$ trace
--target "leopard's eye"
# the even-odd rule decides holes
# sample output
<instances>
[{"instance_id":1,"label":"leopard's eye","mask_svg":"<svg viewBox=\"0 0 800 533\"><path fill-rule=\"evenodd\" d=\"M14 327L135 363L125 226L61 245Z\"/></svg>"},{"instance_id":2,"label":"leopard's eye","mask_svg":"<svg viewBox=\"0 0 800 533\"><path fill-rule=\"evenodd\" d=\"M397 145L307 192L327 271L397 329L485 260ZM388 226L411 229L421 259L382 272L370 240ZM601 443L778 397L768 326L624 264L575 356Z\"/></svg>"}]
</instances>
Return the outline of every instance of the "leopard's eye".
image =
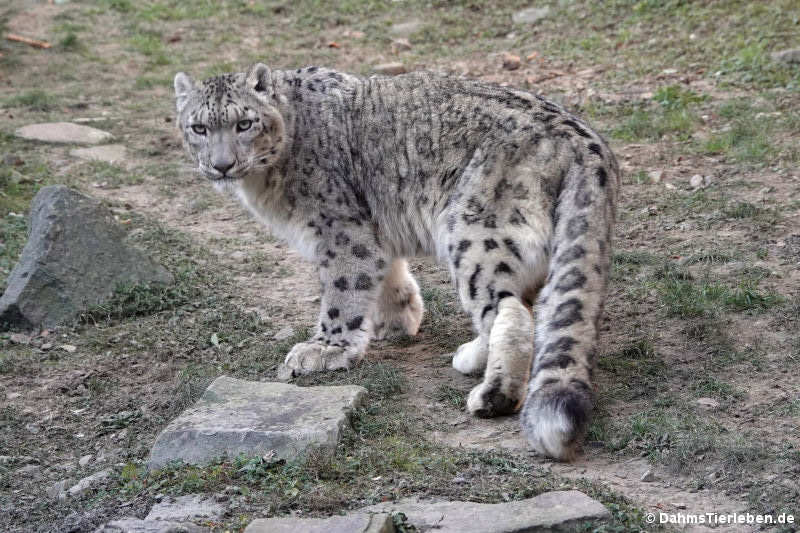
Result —
<instances>
[{"instance_id":1,"label":"leopard's eye","mask_svg":"<svg viewBox=\"0 0 800 533\"><path fill-rule=\"evenodd\" d=\"M242 132L248 130L252 125L252 121L250 120L242 120L237 123L236 128L238 132Z\"/></svg>"},{"instance_id":2,"label":"leopard's eye","mask_svg":"<svg viewBox=\"0 0 800 533\"><path fill-rule=\"evenodd\" d=\"M200 124L191 125L193 132L199 135L206 135L207 130L206 126Z\"/></svg>"}]
</instances>

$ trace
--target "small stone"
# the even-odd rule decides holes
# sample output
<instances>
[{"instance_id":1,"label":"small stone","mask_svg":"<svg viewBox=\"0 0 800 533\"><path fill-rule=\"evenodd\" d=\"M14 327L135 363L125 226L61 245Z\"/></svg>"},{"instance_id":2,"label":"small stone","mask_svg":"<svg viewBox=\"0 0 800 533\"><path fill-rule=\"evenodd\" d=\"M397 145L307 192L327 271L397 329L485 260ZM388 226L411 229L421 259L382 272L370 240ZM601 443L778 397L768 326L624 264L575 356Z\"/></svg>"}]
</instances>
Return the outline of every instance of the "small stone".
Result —
<instances>
[{"instance_id":1,"label":"small stone","mask_svg":"<svg viewBox=\"0 0 800 533\"><path fill-rule=\"evenodd\" d=\"M407 51L412 49L412 46L408 38L398 38L393 40L391 44L393 53L396 54L403 51Z\"/></svg>"},{"instance_id":2,"label":"small stone","mask_svg":"<svg viewBox=\"0 0 800 533\"><path fill-rule=\"evenodd\" d=\"M717 400L707 397L701 397L694 401L699 406L704 409L711 410L718 408L720 404Z\"/></svg>"},{"instance_id":3,"label":"small stone","mask_svg":"<svg viewBox=\"0 0 800 533\"><path fill-rule=\"evenodd\" d=\"M58 346L60 349L69 353L74 353L77 349L77 347L73 345L66 344Z\"/></svg>"},{"instance_id":4,"label":"small stone","mask_svg":"<svg viewBox=\"0 0 800 533\"><path fill-rule=\"evenodd\" d=\"M96 473L81 479L67 491L70 497L74 497L82 495L86 493L109 478L112 472L111 468L107 468Z\"/></svg>"},{"instance_id":5,"label":"small stone","mask_svg":"<svg viewBox=\"0 0 800 533\"><path fill-rule=\"evenodd\" d=\"M654 170L647 173L651 182L655 184L661 182L665 179L666 175L665 171L662 169L658 170Z\"/></svg>"},{"instance_id":6,"label":"small stone","mask_svg":"<svg viewBox=\"0 0 800 533\"><path fill-rule=\"evenodd\" d=\"M277 341L282 341L291 337L295 335L295 330L290 326L285 326L278 331L274 334L273 339Z\"/></svg>"},{"instance_id":7,"label":"small stone","mask_svg":"<svg viewBox=\"0 0 800 533\"><path fill-rule=\"evenodd\" d=\"M502 55L502 65L504 69L509 70L515 70L521 67L521 60L519 56L507 52Z\"/></svg>"},{"instance_id":8,"label":"small stone","mask_svg":"<svg viewBox=\"0 0 800 533\"><path fill-rule=\"evenodd\" d=\"M53 344L49 342L47 343L43 343L40 348L41 350L45 351L49 350L53 348Z\"/></svg>"},{"instance_id":9,"label":"small stone","mask_svg":"<svg viewBox=\"0 0 800 533\"><path fill-rule=\"evenodd\" d=\"M645 482L653 482L658 480L658 479L652 471L653 470L649 469L641 476L640 481Z\"/></svg>"},{"instance_id":10,"label":"small stone","mask_svg":"<svg viewBox=\"0 0 800 533\"><path fill-rule=\"evenodd\" d=\"M550 9L549 7L532 7L517 12L512 15L512 21L516 24L534 24L545 18L549 15Z\"/></svg>"},{"instance_id":11,"label":"small stone","mask_svg":"<svg viewBox=\"0 0 800 533\"><path fill-rule=\"evenodd\" d=\"M86 467L92 459L94 455L88 454L90 455L85 455L80 458L78 462L81 468L82 467Z\"/></svg>"},{"instance_id":12,"label":"small stone","mask_svg":"<svg viewBox=\"0 0 800 533\"><path fill-rule=\"evenodd\" d=\"M699 174L694 174L696 175L691 176L690 181L689 180L690 185L693 189L697 189L703 187L704 183L703 176Z\"/></svg>"},{"instance_id":13,"label":"small stone","mask_svg":"<svg viewBox=\"0 0 800 533\"><path fill-rule=\"evenodd\" d=\"M201 494L191 494L174 498L166 498L159 502L153 505L145 520L163 520L182 521L199 519L216 520L222 517L225 510L224 506L207 495Z\"/></svg>"},{"instance_id":14,"label":"small stone","mask_svg":"<svg viewBox=\"0 0 800 533\"><path fill-rule=\"evenodd\" d=\"M464 477L460 476L456 476L458 477L454 477L451 481L451 483L456 484L463 484L467 483L467 481Z\"/></svg>"},{"instance_id":15,"label":"small stone","mask_svg":"<svg viewBox=\"0 0 800 533\"><path fill-rule=\"evenodd\" d=\"M69 154L80 159L106 162L111 164L123 162L126 159L127 151L125 146L120 144L108 144L94 147L73 149Z\"/></svg>"},{"instance_id":16,"label":"small stone","mask_svg":"<svg viewBox=\"0 0 800 533\"><path fill-rule=\"evenodd\" d=\"M28 464L20 468L15 471L15 474L19 475L28 476L34 476L41 470L41 466L34 464Z\"/></svg>"},{"instance_id":17,"label":"small stone","mask_svg":"<svg viewBox=\"0 0 800 533\"><path fill-rule=\"evenodd\" d=\"M354 532L365 533L388 533L396 531L393 525L392 515L385 513L376 514L358 513L352 513L342 516L334 516L327 518L313 518L285 517L261 519L255 520L249 524L244 533L350 533Z\"/></svg>"},{"instance_id":18,"label":"small stone","mask_svg":"<svg viewBox=\"0 0 800 533\"><path fill-rule=\"evenodd\" d=\"M46 489L46 493L51 499L55 499L59 498L63 500L62 495L66 496L66 491L68 486L72 483L72 479L66 478L68 479L63 479L55 483Z\"/></svg>"},{"instance_id":19,"label":"small stone","mask_svg":"<svg viewBox=\"0 0 800 533\"><path fill-rule=\"evenodd\" d=\"M18 392L14 392L12 393L7 393L6 396L8 400L14 400L21 397L23 395L22 394Z\"/></svg>"},{"instance_id":20,"label":"small stone","mask_svg":"<svg viewBox=\"0 0 800 533\"><path fill-rule=\"evenodd\" d=\"M42 123L25 126L16 130L15 135L24 139L55 143L92 144L98 144L113 139L113 135L107 132L94 128L88 126L64 122L59 123Z\"/></svg>"},{"instance_id":21,"label":"small stone","mask_svg":"<svg viewBox=\"0 0 800 533\"><path fill-rule=\"evenodd\" d=\"M800 48L793 48L795 49L790 49L774 52L771 55L771 59L776 62L786 63L784 64L800 63Z\"/></svg>"},{"instance_id":22,"label":"small stone","mask_svg":"<svg viewBox=\"0 0 800 533\"><path fill-rule=\"evenodd\" d=\"M706 175L704 176L703 177L703 183L704 187L706 187L710 186L712 181L712 177L710 175Z\"/></svg>"},{"instance_id":23,"label":"small stone","mask_svg":"<svg viewBox=\"0 0 800 533\"><path fill-rule=\"evenodd\" d=\"M388 63L376 65L373 67L373 71L379 74L386 75L397 75L402 74L407 72L406 68L402 63L398 62L391 62L393 63Z\"/></svg>"},{"instance_id":24,"label":"small stone","mask_svg":"<svg viewBox=\"0 0 800 533\"><path fill-rule=\"evenodd\" d=\"M15 344L28 345L31 340L30 336L19 333L13 333L9 338L10 341Z\"/></svg>"}]
</instances>

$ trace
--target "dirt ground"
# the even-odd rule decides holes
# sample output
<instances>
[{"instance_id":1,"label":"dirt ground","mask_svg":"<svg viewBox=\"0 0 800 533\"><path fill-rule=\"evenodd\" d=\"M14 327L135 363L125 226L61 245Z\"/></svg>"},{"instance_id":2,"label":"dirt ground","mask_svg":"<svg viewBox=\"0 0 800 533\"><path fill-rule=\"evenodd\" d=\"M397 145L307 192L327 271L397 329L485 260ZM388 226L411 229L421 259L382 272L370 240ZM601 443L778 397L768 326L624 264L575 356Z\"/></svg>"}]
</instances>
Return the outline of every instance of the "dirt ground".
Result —
<instances>
[{"instance_id":1,"label":"dirt ground","mask_svg":"<svg viewBox=\"0 0 800 533\"><path fill-rule=\"evenodd\" d=\"M205 524L221 530L240 530L253 518L283 514L325 515L411 494L490 502L524 498L548 489L576 487L603 501L614 512L612 524L586 526L585 531L634 531L660 529L647 521L647 513L757 513L800 517L800 176L800 64L773 60L771 53L800 46L800 6L795 2L677 1L547 2L548 13L536 23L513 22L527 2L315 2L116 0L56 3L23 1L0 5L0 30L54 43L46 51L11 42L0 43L0 240L0 280L5 280L25 240L24 214L36 189L62 182L106 201L131 238L177 275L174 288L122 287L111 303L91 311L70 327L26 333L29 339L0 334L0 524L3 531L87 531L112 518L143 515L164 494L207 492L224 495L230 509L223 519ZM450 368L451 351L471 338L469 321L460 311L446 271L424 257L412 263L422 289L428 311L418 338L397 337L372 344L364 363L354 371L299 379L299 383L360 383L370 390L370 401L332 460L312 458L302 465L266 463L258 458L227 460L203 469L181 465L150 473L142 466L155 435L219 374L270 381L285 352L313 326L319 299L314 269L250 218L237 203L214 192L187 164L173 120L171 78L179 69L201 77L244 68L257 59L279 68L315 64L368 75L376 64L399 61L409 70L422 68L526 88L558 100L588 120L609 139L624 171L611 286L604 319L597 375L597 410L582 454L574 463L555 463L529 452L514 417L486 420L471 418L464 410L465 396L477 381ZM126 159L113 164L81 161L69 155L70 147L23 141L13 136L14 129L33 122L78 120L111 132L127 149ZM60 479L77 480L106 467L113 473L99 488L75 499L57 500L45 491ZM514 71L503 67L505 51L521 57ZM752 531L760 527L740 525L719 530ZM796 532L797 525L765 528ZM288 338L273 338L289 325Z\"/></svg>"}]
</instances>

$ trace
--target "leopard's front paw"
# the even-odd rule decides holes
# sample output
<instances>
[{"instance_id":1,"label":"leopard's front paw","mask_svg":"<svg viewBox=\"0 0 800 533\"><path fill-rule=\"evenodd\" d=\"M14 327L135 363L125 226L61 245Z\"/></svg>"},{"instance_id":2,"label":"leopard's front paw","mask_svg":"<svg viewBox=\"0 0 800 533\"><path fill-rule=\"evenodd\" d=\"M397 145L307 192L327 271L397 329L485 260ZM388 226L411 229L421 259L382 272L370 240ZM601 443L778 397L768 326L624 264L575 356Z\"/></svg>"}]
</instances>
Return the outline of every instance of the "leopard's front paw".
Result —
<instances>
[{"instance_id":1,"label":"leopard's front paw","mask_svg":"<svg viewBox=\"0 0 800 533\"><path fill-rule=\"evenodd\" d=\"M284 363L285 368L281 372L287 377L291 377L318 371L349 369L352 365L360 360L362 356L354 350L338 346L330 345L317 341L307 341L295 345L286 356Z\"/></svg>"}]
</instances>

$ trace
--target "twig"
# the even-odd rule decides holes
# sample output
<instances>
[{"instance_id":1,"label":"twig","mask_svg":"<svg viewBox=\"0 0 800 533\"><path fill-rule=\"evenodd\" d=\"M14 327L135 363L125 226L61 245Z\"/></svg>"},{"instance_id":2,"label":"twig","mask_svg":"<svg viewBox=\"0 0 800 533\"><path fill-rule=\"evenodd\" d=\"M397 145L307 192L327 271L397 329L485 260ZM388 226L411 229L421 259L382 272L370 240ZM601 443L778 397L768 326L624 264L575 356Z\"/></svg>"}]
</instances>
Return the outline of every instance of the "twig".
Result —
<instances>
[{"instance_id":1,"label":"twig","mask_svg":"<svg viewBox=\"0 0 800 533\"><path fill-rule=\"evenodd\" d=\"M32 39L28 38L15 34L7 34L6 39L10 41L18 42L26 44L30 46L38 48L47 49L51 47L51 45L49 42Z\"/></svg>"}]
</instances>

